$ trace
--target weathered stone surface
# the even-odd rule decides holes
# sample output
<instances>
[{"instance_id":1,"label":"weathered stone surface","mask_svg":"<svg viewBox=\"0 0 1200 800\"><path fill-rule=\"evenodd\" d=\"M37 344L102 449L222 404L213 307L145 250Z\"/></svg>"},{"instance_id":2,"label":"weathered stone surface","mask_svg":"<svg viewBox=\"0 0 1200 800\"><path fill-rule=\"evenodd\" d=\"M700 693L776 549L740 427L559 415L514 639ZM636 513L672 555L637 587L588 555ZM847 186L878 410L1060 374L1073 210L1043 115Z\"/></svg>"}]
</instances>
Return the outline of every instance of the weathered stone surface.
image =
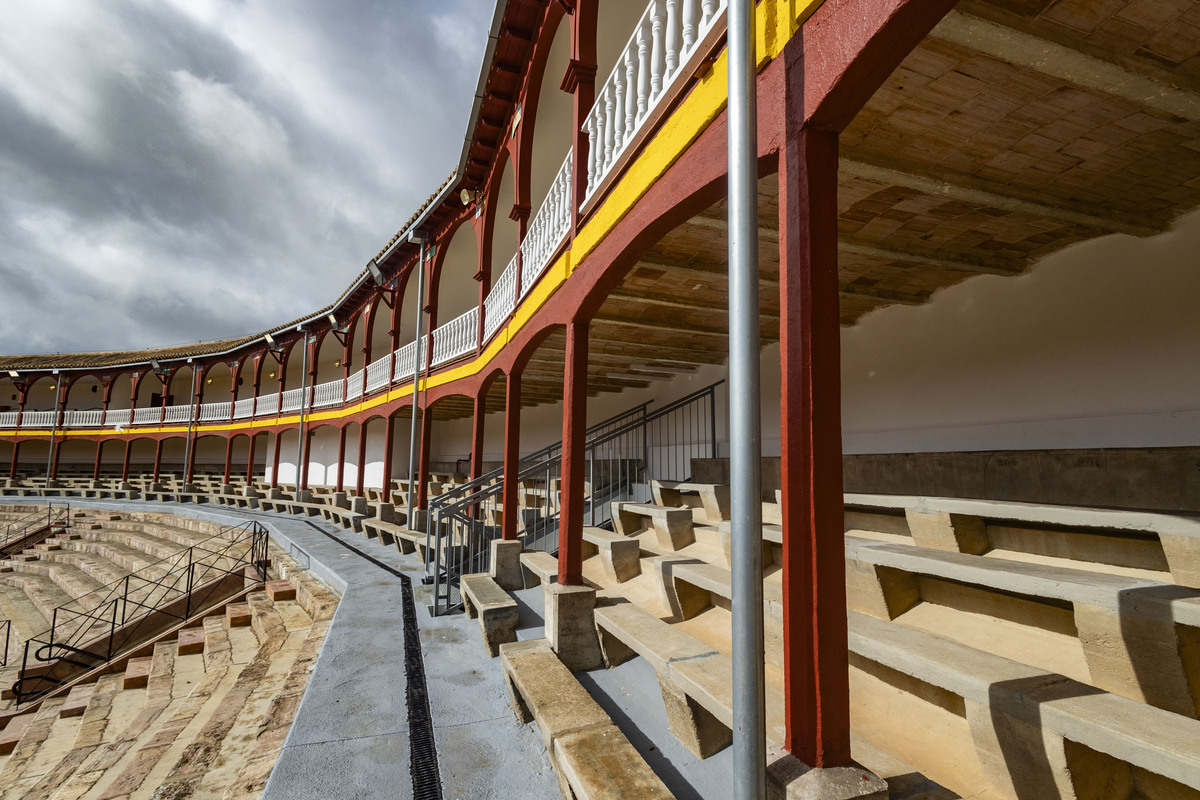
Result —
<instances>
[{"instance_id":1,"label":"weathered stone surface","mask_svg":"<svg viewBox=\"0 0 1200 800\"><path fill-rule=\"evenodd\" d=\"M523 588L521 558L522 545L520 541L496 539L491 542L491 575L499 586L510 591Z\"/></svg>"},{"instance_id":2,"label":"weathered stone surface","mask_svg":"<svg viewBox=\"0 0 1200 800\"><path fill-rule=\"evenodd\" d=\"M888 800L888 783L868 771L857 767L840 767L813 769L782 749L771 749L767 754L768 800Z\"/></svg>"},{"instance_id":3,"label":"weathered stone surface","mask_svg":"<svg viewBox=\"0 0 1200 800\"><path fill-rule=\"evenodd\" d=\"M547 640L554 652L571 671L591 670L604 666L593 616L597 592L589 586L564 586L554 583L544 584L545 596L545 628Z\"/></svg>"}]
</instances>

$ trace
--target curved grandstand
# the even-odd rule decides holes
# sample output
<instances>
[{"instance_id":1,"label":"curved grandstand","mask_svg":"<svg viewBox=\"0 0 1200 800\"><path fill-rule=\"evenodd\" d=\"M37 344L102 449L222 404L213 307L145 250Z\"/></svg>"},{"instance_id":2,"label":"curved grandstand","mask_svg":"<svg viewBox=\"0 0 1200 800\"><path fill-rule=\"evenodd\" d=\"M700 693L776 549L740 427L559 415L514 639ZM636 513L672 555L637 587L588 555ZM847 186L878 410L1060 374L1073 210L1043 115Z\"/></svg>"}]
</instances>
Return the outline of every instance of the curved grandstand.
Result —
<instances>
[{"instance_id":1,"label":"curved grandstand","mask_svg":"<svg viewBox=\"0 0 1200 800\"><path fill-rule=\"evenodd\" d=\"M15 748L0 769L0 797L350 796L540 796L589 797L727 797L733 793L733 567L747 544L762 555L765 728L771 784L803 797L1200 799L1200 314L1200 272L1200 3L1189 0L763 0L757 4L758 212L762 529L730 522L727 3L723 0L498 0L461 156L453 172L328 308L253 336L167 349L0 358L0 522L12 529L0 562L0 610L11 632L5 673L18 687L0 739ZM95 611L83 597L114 580L197 543L169 523L163 545L143 526L168 510L220 526L264 524L277 548L256 581L294 576L304 608L278 611L251 588L255 640L234 630L233 611L170 632L142 630L141 655L57 667L16 658L59 615ZM201 631L205 696L183 706L208 719L280 622L314 659L326 615L317 594L340 609L302 704L307 662L284 675L283 722L258 708L262 751L243 742L206 762L180 728L145 726L126 739L86 738L87 722L152 706L153 682ZM87 767L111 741L128 742L115 773ZM134 660L151 676L146 698L126 696ZM73 504L63 519L41 504L48 499ZM151 767L130 754L161 746ZM63 708L85 715L69 731Z\"/></svg>"}]
</instances>

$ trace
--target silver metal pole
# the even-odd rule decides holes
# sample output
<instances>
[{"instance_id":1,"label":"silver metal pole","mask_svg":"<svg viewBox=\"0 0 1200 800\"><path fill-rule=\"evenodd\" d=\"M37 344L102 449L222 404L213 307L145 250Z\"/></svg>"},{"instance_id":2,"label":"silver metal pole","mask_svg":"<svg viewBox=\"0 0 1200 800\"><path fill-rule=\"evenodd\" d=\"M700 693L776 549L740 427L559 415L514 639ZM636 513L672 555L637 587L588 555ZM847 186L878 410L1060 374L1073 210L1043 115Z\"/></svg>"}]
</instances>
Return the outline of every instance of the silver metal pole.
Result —
<instances>
[{"instance_id":1,"label":"silver metal pole","mask_svg":"<svg viewBox=\"0 0 1200 800\"><path fill-rule=\"evenodd\" d=\"M301 343L303 348L302 355L301 391L300 400L300 418L298 430L298 436L296 466L297 471L296 478L297 501L301 490L302 470L302 458L304 457L305 417L307 382L307 375L308 333L304 332Z\"/></svg>"},{"instance_id":2,"label":"silver metal pole","mask_svg":"<svg viewBox=\"0 0 1200 800\"><path fill-rule=\"evenodd\" d=\"M56 381L54 411L52 418L51 434L47 459L46 480L45 484L46 488L50 488L54 449L61 398L61 386L62 378L60 374Z\"/></svg>"},{"instance_id":3,"label":"silver metal pole","mask_svg":"<svg viewBox=\"0 0 1200 800\"><path fill-rule=\"evenodd\" d=\"M756 74L754 27L754 0L730 0L728 14L728 124L729 338L732 577L734 797L738 800L764 800L766 793L765 756L765 716L761 498L761 443L759 366L760 332L758 288Z\"/></svg>"},{"instance_id":4,"label":"silver metal pole","mask_svg":"<svg viewBox=\"0 0 1200 800\"><path fill-rule=\"evenodd\" d=\"M418 264L418 293L416 337L414 341L413 378L413 390L411 411L410 450L407 500L408 524L411 530L414 520L414 488L416 477L417 409L418 389L421 370L421 344L424 334L424 302L425 284L424 279L425 239L419 239L420 253Z\"/></svg>"}]
</instances>

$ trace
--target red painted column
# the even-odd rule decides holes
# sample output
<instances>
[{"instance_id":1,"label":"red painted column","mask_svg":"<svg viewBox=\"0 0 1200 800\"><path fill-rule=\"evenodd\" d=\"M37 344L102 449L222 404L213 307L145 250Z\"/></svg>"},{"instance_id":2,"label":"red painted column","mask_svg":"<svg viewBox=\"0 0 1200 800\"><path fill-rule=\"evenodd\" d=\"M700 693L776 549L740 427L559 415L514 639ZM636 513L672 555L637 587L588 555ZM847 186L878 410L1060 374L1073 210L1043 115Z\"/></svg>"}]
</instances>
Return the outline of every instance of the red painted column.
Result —
<instances>
[{"instance_id":1,"label":"red painted column","mask_svg":"<svg viewBox=\"0 0 1200 800\"><path fill-rule=\"evenodd\" d=\"M127 482L128 478L132 445L132 440L125 440L125 448L122 467L122 474L121 478L122 482Z\"/></svg>"},{"instance_id":2,"label":"red painted column","mask_svg":"<svg viewBox=\"0 0 1200 800\"><path fill-rule=\"evenodd\" d=\"M394 418L390 414L386 419L385 426L383 470L381 497L381 502L390 502L390 498L393 462L393 452Z\"/></svg>"},{"instance_id":3,"label":"red painted column","mask_svg":"<svg viewBox=\"0 0 1200 800\"><path fill-rule=\"evenodd\" d=\"M482 473L482 459L484 443L486 407L487 393L485 389L481 389L474 399L470 475L470 480L476 480Z\"/></svg>"},{"instance_id":4,"label":"red painted column","mask_svg":"<svg viewBox=\"0 0 1200 800\"><path fill-rule=\"evenodd\" d=\"M282 433L276 433L274 443L272 463L272 473L271 488L279 488L279 481L278 477L279 469L280 452L282 437Z\"/></svg>"},{"instance_id":5,"label":"red painted column","mask_svg":"<svg viewBox=\"0 0 1200 800\"><path fill-rule=\"evenodd\" d=\"M96 451L93 474L93 480L99 480L102 458L102 454L104 442L103 440L97 440L96 445Z\"/></svg>"},{"instance_id":6,"label":"red painted column","mask_svg":"<svg viewBox=\"0 0 1200 800\"><path fill-rule=\"evenodd\" d=\"M223 485L229 485L231 480L232 460L232 447L233 437L228 437L227 442L226 453L224 465L223 480Z\"/></svg>"},{"instance_id":7,"label":"red painted column","mask_svg":"<svg viewBox=\"0 0 1200 800\"><path fill-rule=\"evenodd\" d=\"M360 426L358 446L357 465L356 493L359 497L364 495L365 466L366 460L367 430L367 423L363 422Z\"/></svg>"},{"instance_id":8,"label":"red painted column","mask_svg":"<svg viewBox=\"0 0 1200 800\"><path fill-rule=\"evenodd\" d=\"M303 437L302 458L302 463L299 470L299 477L298 490L308 490L308 482L310 459L309 455L311 440L313 433L305 427L299 433Z\"/></svg>"},{"instance_id":9,"label":"red painted column","mask_svg":"<svg viewBox=\"0 0 1200 800\"><path fill-rule=\"evenodd\" d=\"M18 461L18 454L21 441L14 441L13 446L10 467L9 479L14 479L15 477Z\"/></svg>"},{"instance_id":10,"label":"red painted column","mask_svg":"<svg viewBox=\"0 0 1200 800\"><path fill-rule=\"evenodd\" d=\"M163 440L159 438L156 442L156 450L152 476L154 482L159 482L160 473L161 459L163 447Z\"/></svg>"},{"instance_id":11,"label":"red painted column","mask_svg":"<svg viewBox=\"0 0 1200 800\"><path fill-rule=\"evenodd\" d=\"M573 321L566 326L566 347L563 392L562 478L558 564L560 585L582 585L582 530L583 526L587 392L588 322Z\"/></svg>"},{"instance_id":12,"label":"red painted column","mask_svg":"<svg viewBox=\"0 0 1200 800\"><path fill-rule=\"evenodd\" d=\"M418 477L417 508L425 510L428 506L428 490L431 441L432 414L427 406L421 413L420 428L420 445L418 463Z\"/></svg>"},{"instance_id":13,"label":"red painted column","mask_svg":"<svg viewBox=\"0 0 1200 800\"><path fill-rule=\"evenodd\" d=\"M52 457L52 462L50 476L51 481L57 480L57 475L62 447L64 443L62 439L60 439L54 443Z\"/></svg>"},{"instance_id":14,"label":"red painted column","mask_svg":"<svg viewBox=\"0 0 1200 800\"><path fill-rule=\"evenodd\" d=\"M837 242L837 205L838 139L836 133L803 128L789 131L779 158L779 180L782 418L784 648L786 748L803 762L817 768L850 764L848 664L844 552L840 399L840 328Z\"/></svg>"},{"instance_id":15,"label":"red painted column","mask_svg":"<svg viewBox=\"0 0 1200 800\"><path fill-rule=\"evenodd\" d=\"M257 436L251 435L249 439L246 479L246 485L249 486L253 484Z\"/></svg>"},{"instance_id":16,"label":"red painted column","mask_svg":"<svg viewBox=\"0 0 1200 800\"><path fill-rule=\"evenodd\" d=\"M337 466L335 491L340 492L344 491L344 467L346 443L346 430L344 426L339 429L338 460Z\"/></svg>"},{"instance_id":17,"label":"red painted column","mask_svg":"<svg viewBox=\"0 0 1200 800\"><path fill-rule=\"evenodd\" d=\"M502 537L507 540L516 540L517 523L519 515L517 475L519 471L520 408L521 386L521 373L515 370L506 377L506 406L505 413L504 466Z\"/></svg>"}]
</instances>

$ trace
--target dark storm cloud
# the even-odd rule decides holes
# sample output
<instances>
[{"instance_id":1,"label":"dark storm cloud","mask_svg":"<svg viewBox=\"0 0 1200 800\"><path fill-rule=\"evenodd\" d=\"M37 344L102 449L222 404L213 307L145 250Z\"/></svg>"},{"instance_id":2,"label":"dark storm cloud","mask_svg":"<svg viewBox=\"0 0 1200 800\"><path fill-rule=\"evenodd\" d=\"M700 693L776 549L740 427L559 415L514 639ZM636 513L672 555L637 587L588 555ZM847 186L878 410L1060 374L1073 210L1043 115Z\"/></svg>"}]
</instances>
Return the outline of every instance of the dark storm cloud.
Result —
<instances>
[{"instance_id":1,"label":"dark storm cloud","mask_svg":"<svg viewBox=\"0 0 1200 800\"><path fill-rule=\"evenodd\" d=\"M88 0L12 0L0 6L0 295L0 354L137 348L240 335L287 321L330 303L456 164L493 6L491 0L332 3L294 0L123 0L96 4Z\"/></svg>"}]
</instances>

